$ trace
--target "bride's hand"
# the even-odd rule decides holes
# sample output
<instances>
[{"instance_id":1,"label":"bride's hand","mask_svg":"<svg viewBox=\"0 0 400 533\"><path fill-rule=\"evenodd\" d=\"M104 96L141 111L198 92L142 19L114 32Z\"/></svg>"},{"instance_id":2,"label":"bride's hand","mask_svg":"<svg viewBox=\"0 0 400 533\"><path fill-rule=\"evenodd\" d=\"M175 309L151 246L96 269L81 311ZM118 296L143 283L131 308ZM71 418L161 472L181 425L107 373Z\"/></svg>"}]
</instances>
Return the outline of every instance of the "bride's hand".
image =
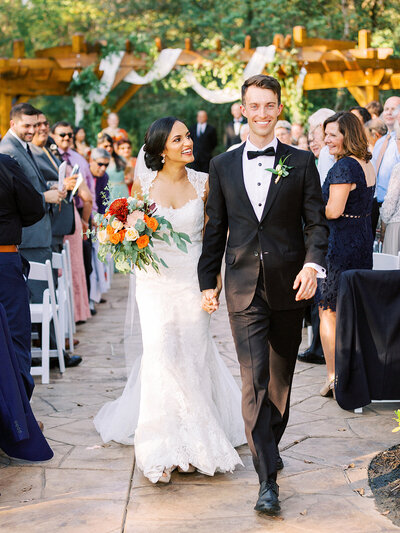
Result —
<instances>
[{"instance_id":1,"label":"bride's hand","mask_svg":"<svg viewBox=\"0 0 400 533\"><path fill-rule=\"evenodd\" d=\"M218 288L214 289L209 289L202 291L202 300L201 305L202 309L211 314L217 310L219 306L218 296L219 296Z\"/></svg>"}]
</instances>

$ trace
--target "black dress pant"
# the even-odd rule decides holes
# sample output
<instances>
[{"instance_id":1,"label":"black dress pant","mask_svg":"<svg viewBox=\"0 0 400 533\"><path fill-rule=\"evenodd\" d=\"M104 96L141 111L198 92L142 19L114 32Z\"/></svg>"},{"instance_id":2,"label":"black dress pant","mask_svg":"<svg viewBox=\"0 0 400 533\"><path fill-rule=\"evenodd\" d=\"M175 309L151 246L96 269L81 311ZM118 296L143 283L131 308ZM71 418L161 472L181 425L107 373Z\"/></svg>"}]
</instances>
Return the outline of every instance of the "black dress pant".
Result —
<instances>
[{"instance_id":1,"label":"black dress pant","mask_svg":"<svg viewBox=\"0 0 400 533\"><path fill-rule=\"evenodd\" d=\"M281 311L271 310L267 302L261 267L256 291L253 300L247 309L229 315L232 332L240 365L242 382L242 411L245 424L246 435L253 458L253 462L261 483L269 478L276 478L278 446L288 421L291 386L298 350L301 340L302 324L304 308Z\"/></svg>"}]
</instances>

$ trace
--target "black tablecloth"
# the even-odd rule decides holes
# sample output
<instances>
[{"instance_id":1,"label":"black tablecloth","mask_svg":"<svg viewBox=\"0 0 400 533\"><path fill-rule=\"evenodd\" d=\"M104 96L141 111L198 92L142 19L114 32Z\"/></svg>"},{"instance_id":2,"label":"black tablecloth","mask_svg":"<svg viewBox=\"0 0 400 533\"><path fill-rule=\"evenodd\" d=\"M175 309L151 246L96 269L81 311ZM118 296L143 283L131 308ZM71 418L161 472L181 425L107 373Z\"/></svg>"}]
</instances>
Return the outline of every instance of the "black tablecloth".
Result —
<instances>
[{"instance_id":1,"label":"black tablecloth","mask_svg":"<svg viewBox=\"0 0 400 533\"><path fill-rule=\"evenodd\" d=\"M390 271L351 270L342 273L337 303L336 358L336 400L343 409L354 409L367 405L373 400L393 400L400 399L400 270Z\"/></svg>"}]
</instances>

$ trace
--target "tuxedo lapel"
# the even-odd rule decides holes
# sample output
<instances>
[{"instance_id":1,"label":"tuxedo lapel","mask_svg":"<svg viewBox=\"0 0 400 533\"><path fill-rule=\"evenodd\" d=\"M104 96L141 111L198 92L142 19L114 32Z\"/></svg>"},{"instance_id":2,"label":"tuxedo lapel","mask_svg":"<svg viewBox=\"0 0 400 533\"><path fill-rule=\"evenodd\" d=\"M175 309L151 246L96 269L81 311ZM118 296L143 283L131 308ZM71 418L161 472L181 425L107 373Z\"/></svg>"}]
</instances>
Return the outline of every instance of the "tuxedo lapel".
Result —
<instances>
[{"instance_id":1,"label":"tuxedo lapel","mask_svg":"<svg viewBox=\"0 0 400 533\"><path fill-rule=\"evenodd\" d=\"M271 207L277 195L282 184L283 179L279 179L278 183L275 183L277 176L272 173L270 185L266 201L264 207L260 222L263 221ZM278 140L274 164L273 168L276 168L281 158L284 158L287 153L286 145L285 145Z\"/></svg>"},{"instance_id":2,"label":"tuxedo lapel","mask_svg":"<svg viewBox=\"0 0 400 533\"><path fill-rule=\"evenodd\" d=\"M250 200L247 193L244 182L243 167L243 154L245 143L243 143L240 147L227 153L231 155L231 160L229 172L230 180L235 187L238 192L239 197L243 199L243 206L245 210L251 213L257 223L259 223Z\"/></svg>"}]
</instances>

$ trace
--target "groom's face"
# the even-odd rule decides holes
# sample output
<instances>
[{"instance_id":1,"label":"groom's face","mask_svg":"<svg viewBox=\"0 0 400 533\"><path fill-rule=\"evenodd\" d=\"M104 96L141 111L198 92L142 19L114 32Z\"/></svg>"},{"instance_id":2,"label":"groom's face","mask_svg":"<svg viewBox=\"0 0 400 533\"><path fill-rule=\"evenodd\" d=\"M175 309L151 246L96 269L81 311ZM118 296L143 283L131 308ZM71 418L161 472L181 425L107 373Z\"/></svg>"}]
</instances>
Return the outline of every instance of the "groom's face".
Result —
<instances>
[{"instance_id":1,"label":"groom's face","mask_svg":"<svg viewBox=\"0 0 400 533\"><path fill-rule=\"evenodd\" d=\"M271 90L253 86L249 86L245 94L245 98L241 108L243 115L247 118L250 130L250 138L255 135L260 138L264 138L269 141L273 139L275 126L279 116L283 108L282 104L278 105L278 96Z\"/></svg>"}]
</instances>

